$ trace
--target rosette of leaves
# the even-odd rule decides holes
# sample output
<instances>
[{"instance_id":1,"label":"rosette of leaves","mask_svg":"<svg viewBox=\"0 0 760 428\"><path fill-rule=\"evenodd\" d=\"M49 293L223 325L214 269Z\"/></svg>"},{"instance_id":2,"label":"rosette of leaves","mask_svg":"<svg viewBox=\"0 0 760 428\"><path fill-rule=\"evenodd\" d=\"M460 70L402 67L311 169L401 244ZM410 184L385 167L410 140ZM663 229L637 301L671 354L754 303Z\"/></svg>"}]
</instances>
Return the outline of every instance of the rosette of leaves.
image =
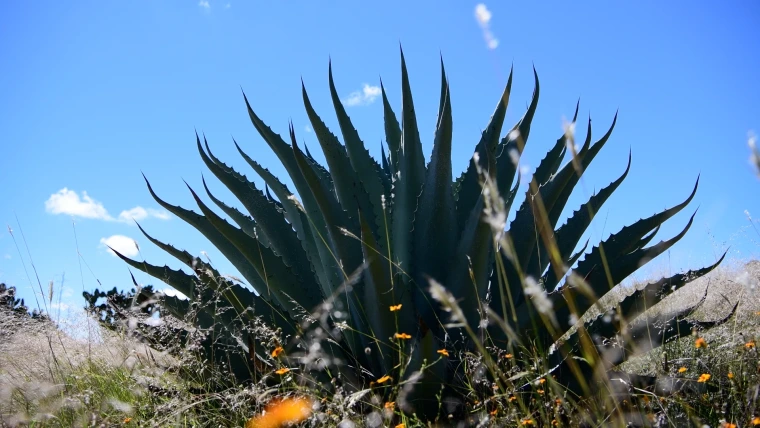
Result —
<instances>
[{"instance_id":1,"label":"rosette of leaves","mask_svg":"<svg viewBox=\"0 0 760 428\"><path fill-rule=\"evenodd\" d=\"M693 215L680 234L649 246L662 224L685 208L696 194L697 184L683 202L622 229L588 251L581 241L595 214L628 175L631 159L621 176L592 196L560 226L560 216L581 176L610 138L616 119L600 139L593 141L589 119L586 138L577 150L571 133L562 134L538 165L512 222L507 226L507 213L520 192L519 159L528 142L540 92L538 77L534 69L535 89L525 115L510 129L503 127L512 85L512 72L474 151L476 155L465 171L455 178L451 166L453 117L449 83L441 62L440 101L431 158L424 159L406 63L401 53L401 114L397 117L381 83L384 118L385 142L379 162L371 157L340 100L330 65L329 89L343 141L331 131L316 112L302 83L303 104L327 165L321 165L304 146L298 146L293 124L284 138L266 125L243 94L250 119L266 146L273 151L287 171L293 190L233 141L242 158L267 184L262 190L242 173L214 156L206 139L196 136L196 147L209 171L237 197L241 208L220 201L203 182L207 196L227 218L221 216L188 185L200 213L174 205L160 198L146 178L150 194L163 207L198 230L236 267L249 286L223 280L208 264L145 233L146 238L191 268L191 274L118 255L133 267L154 276L189 296L200 283L221 295L218 304L227 308L225 321L260 319L278 328L285 342L296 344L305 337L314 313L327 309L326 323L339 327L328 350L347 362L338 373L357 390L387 375L400 381L425 368L422 380L416 377L420 400L430 399L445 384L455 393L461 365L456 361L464 352L483 351L488 343L511 347L534 342L548 354L550 346L615 285L680 240L692 224ZM634 315L659 292L672 289L715 268L711 267L661 280L621 302L622 315ZM252 335L238 342L257 363L250 363L250 370L274 370L266 343ZM556 369L558 382L571 385L570 368L588 376L597 365L578 366L574 362L568 370ZM683 322L688 312L674 314L661 326L671 337L673 324ZM599 333L614 336L631 327L606 322ZM430 296L429 280L445 285L446 293ZM649 349L668 337L653 337ZM573 350L574 338L559 348ZM554 352L568 365L567 352Z\"/></svg>"}]
</instances>

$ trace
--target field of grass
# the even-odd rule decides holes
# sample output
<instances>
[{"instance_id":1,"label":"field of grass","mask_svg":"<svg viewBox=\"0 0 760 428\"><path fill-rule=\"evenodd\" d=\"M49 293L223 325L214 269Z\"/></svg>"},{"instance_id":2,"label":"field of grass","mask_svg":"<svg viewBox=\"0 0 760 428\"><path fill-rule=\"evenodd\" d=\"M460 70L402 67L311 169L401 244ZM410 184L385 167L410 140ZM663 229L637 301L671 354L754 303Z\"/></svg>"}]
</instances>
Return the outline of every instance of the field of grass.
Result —
<instances>
[{"instance_id":1,"label":"field of grass","mask_svg":"<svg viewBox=\"0 0 760 428\"><path fill-rule=\"evenodd\" d=\"M101 328L95 320L79 319L76 338L49 322L3 310L0 314L0 426L242 426L254 416L266 414L275 419L278 409L263 412L267 405L285 396L309 397L309 401L295 402L305 410L303 426L407 426L417 426L415 417L402 416L395 402L383 402L368 389L362 394L325 396L298 384L287 374L279 379L266 378L251 386L229 385L222 373L211 373L188 345L170 355L138 342L127 330L117 332ZM721 318L739 303L732 320L710 331L681 339L629 361L622 368L631 373L674 378L678 391L661 397L648 390L634 390L615 408L600 409L583 402L565 403L558 392L549 388L535 390L532 396L499 395L469 402L464 422L440 421L436 426L640 426L760 426L760 409L756 409L760 388L760 362L755 345L760 336L760 262L726 262L723 266L667 297L651 311L668 311L697 302L707 294L704 305L692 316L703 321ZM516 361L516 357L506 362L516 368L530 366L530 361ZM619 293L628 293L640 283L619 289ZM257 425L251 421L247 426L273 426L260 419ZM478 383L477 374L473 374L472 384ZM290 413L300 411L297 405Z\"/></svg>"}]
</instances>

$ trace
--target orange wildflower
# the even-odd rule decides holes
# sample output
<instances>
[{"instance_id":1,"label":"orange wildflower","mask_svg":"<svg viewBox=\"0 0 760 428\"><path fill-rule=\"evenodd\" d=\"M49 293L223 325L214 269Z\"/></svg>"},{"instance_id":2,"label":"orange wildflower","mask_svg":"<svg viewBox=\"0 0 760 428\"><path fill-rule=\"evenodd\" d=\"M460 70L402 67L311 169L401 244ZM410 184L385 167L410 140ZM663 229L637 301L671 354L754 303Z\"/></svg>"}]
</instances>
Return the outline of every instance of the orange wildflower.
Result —
<instances>
[{"instance_id":1,"label":"orange wildflower","mask_svg":"<svg viewBox=\"0 0 760 428\"><path fill-rule=\"evenodd\" d=\"M536 391L541 395L542 395L546 392L542 389L540 389Z\"/></svg>"},{"instance_id":2,"label":"orange wildflower","mask_svg":"<svg viewBox=\"0 0 760 428\"><path fill-rule=\"evenodd\" d=\"M506 354L504 356L505 359L509 359L513 358L513 355L510 353Z\"/></svg>"},{"instance_id":3,"label":"orange wildflower","mask_svg":"<svg viewBox=\"0 0 760 428\"><path fill-rule=\"evenodd\" d=\"M245 428L276 428L288 424L292 424L300 422L308 418L312 411L312 404L310 400L303 398L289 398L282 400L278 400L268 405L266 409L262 415L250 419L245 423Z\"/></svg>"},{"instance_id":4,"label":"orange wildflower","mask_svg":"<svg viewBox=\"0 0 760 428\"><path fill-rule=\"evenodd\" d=\"M448 357L449 355L448 351L445 349L439 349L441 350L437 350L437 353L444 356Z\"/></svg>"},{"instance_id":5,"label":"orange wildflower","mask_svg":"<svg viewBox=\"0 0 760 428\"><path fill-rule=\"evenodd\" d=\"M411 339L412 336L406 333L396 333L395 336L396 339Z\"/></svg>"},{"instance_id":6,"label":"orange wildflower","mask_svg":"<svg viewBox=\"0 0 760 428\"><path fill-rule=\"evenodd\" d=\"M132 418L130 417L128 417L123 420L124 425L125 424L126 424L132 421Z\"/></svg>"},{"instance_id":7,"label":"orange wildflower","mask_svg":"<svg viewBox=\"0 0 760 428\"><path fill-rule=\"evenodd\" d=\"M514 395L510 395L508 399L511 402L515 401L518 398Z\"/></svg>"},{"instance_id":8,"label":"orange wildflower","mask_svg":"<svg viewBox=\"0 0 760 428\"><path fill-rule=\"evenodd\" d=\"M751 420L753 426L759 426L760 424L760 417L756 417Z\"/></svg>"},{"instance_id":9,"label":"orange wildflower","mask_svg":"<svg viewBox=\"0 0 760 428\"><path fill-rule=\"evenodd\" d=\"M559 422L555 419L554 418L551 422L551 425L554 426L558 426L559 424Z\"/></svg>"},{"instance_id":10,"label":"orange wildflower","mask_svg":"<svg viewBox=\"0 0 760 428\"><path fill-rule=\"evenodd\" d=\"M496 416L498 413L498 409L494 409L494 410L490 412L491 417L492 416Z\"/></svg>"},{"instance_id":11,"label":"orange wildflower","mask_svg":"<svg viewBox=\"0 0 760 428\"><path fill-rule=\"evenodd\" d=\"M387 409L393 410L395 406L395 402L387 402L384 404L384 408Z\"/></svg>"},{"instance_id":12,"label":"orange wildflower","mask_svg":"<svg viewBox=\"0 0 760 428\"><path fill-rule=\"evenodd\" d=\"M731 372L730 371L727 375L727 376L729 379L733 379L734 378L734 374Z\"/></svg>"},{"instance_id":13,"label":"orange wildflower","mask_svg":"<svg viewBox=\"0 0 760 428\"><path fill-rule=\"evenodd\" d=\"M711 377L711 375L706 373L699 376L698 383L704 383L708 381Z\"/></svg>"},{"instance_id":14,"label":"orange wildflower","mask_svg":"<svg viewBox=\"0 0 760 428\"><path fill-rule=\"evenodd\" d=\"M539 384L543 384L547 381L546 380L545 378L541 378L539 381Z\"/></svg>"},{"instance_id":15,"label":"orange wildflower","mask_svg":"<svg viewBox=\"0 0 760 428\"><path fill-rule=\"evenodd\" d=\"M678 373L683 373L687 371L688 369L685 367L681 367L678 369Z\"/></svg>"},{"instance_id":16,"label":"orange wildflower","mask_svg":"<svg viewBox=\"0 0 760 428\"><path fill-rule=\"evenodd\" d=\"M271 356L274 358L277 358L280 354L284 352L284 348L280 346L278 346L271 352Z\"/></svg>"},{"instance_id":17,"label":"orange wildflower","mask_svg":"<svg viewBox=\"0 0 760 428\"><path fill-rule=\"evenodd\" d=\"M392 380L392 377L386 375L380 378L376 381L377 384L381 384L386 382Z\"/></svg>"},{"instance_id":18,"label":"orange wildflower","mask_svg":"<svg viewBox=\"0 0 760 428\"><path fill-rule=\"evenodd\" d=\"M699 349L700 348L705 348L707 347L707 343L705 339L700 337L701 338L696 339L695 344L695 348Z\"/></svg>"},{"instance_id":19,"label":"orange wildflower","mask_svg":"<svg viewBox=\"0 0 760 428\"><path fill-rule=\"evenodd\" d=\"M393 312L398 311L402 308L402 304L397 304L399 305L391 305L390 307L390 311Z\"/></svg>"},{"instance_id":20,"label":"orange wildflower","mask_svg":"<svg viewBox=\"0 0 760 428\"><path fill-rule=\"evenodd\" d=\"M750 350L748 349L752 349L756 346L754 341L750 341L750 342L745 343L744 348Z\"/></svg>"},{"instance_id":21,"label":"orange wildflower","mask_svg":"<svg viewBox=\"0 0 760 428\"><path fill-rule=\"evenodd\" d=\"M289 372L291 370L288 368L281 368L275 371L275 373L279 375L283 375Z\"/></svg>"},{"instance_id":22,"label":"orange wildflower","mask_svg":"<svg viewBox=\"0 0 760 428\"><path fill-rule=\"evenodd\" d=\"M526 426L529 425L534 425L535 422L531 419L526 419L522 420L522 425Z\"/></svg>"},{"instance_id":23,"label":"orange wildflower","mask_svg":"<svg viewBox=\"0 0 760 428\"><path fill-rule=\"evenodd\" d=\"M727 422L723 422L721 425L722 428L737 428L737 426L736 424Z\"/></svg>"},{"instance_id":24,"label":"orange wildflower","mask_svg":"<svg viewBox=\"0 0 760 428\"><path fill-rule=\"evenodd\" d=\"M397 425L396 424L395 428L404 428L407 426L403 423L401 423Z\"/></svg>"}]
</instances>

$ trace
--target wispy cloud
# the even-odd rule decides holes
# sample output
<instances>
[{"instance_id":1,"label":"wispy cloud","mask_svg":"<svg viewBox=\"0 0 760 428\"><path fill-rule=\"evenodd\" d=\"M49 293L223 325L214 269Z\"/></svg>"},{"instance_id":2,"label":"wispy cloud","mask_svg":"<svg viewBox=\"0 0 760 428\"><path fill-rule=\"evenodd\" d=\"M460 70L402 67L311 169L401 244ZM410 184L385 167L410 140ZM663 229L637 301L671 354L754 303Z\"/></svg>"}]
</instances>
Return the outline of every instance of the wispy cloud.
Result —
<instances>
[{"instance_id":1,"label":"wispy cloud","mask_svg":"<svg viewBox=\"0 0 760 428\"><path fill-rule=\"evenodd\" d=\"M483 32L484 37L488 48L492 50L497 48L499 44L499 40L494 36L490 29L490 22L492 15L485 4L480 3L475 6L475 17L477 21Z\"/></svg>"},{"instance_id":2,"label":"wispy cloud","mask_svg":"<svg viewBox=\"0 0 760 428\"><path fill-rule=\"evenodd\" d=\"M210 10L211 6L208 0L200 0L198 4L199 7L206 10Z\"/></svg>"},{"instance_id":3,"label":"wispy cloud","mask_svg":"<svg viewBox=\"0 0 760 428\"><path fill-rule=\"evenodd\" d=\"M129 224L133 224L133 219L139 221L150 217L168 221L170 217L168 213L164 211L152 209L146 209L140 206L123 211L116 217L111 216L101 202L97 201L88 195L86 191L81 191L81 196L75 191L67 188L63 188L49 197L45 203L45 208L48 213L56 215L63 214L81 218L120 222Z\"/></svg>"},{"instance_id":4,"label":"wispy cloud","mask_svg":"<svg viewBox=\"0 0 760 428\"><path fill-rule=\"evenodd\" d=\"M225 6L225 9L227 9L231 8L231 4L229 3L228 2Z\"/></svg>"},{"instance_id":5,"label":"wispy cloud","mask_svg":"<svg viewBox=\"0 0 760 428\"><path fill-rule=\"evenodd\" d=\"M123 255L130 257L138 256L139 250L136 241L124 235L113 235L109 237L100 239L101 246L108 248L108 252L114 256L117 255L109 248L112 248Z\"/></svg>"},{"instance_id":6,"label":"wispy cloud","mask_svg":"<svg viewBox=\"0 0 760 428\"><path fill-rule=\"evenodd\" d=\"M343 100L344 104L349 107L355 106L368 105L374 102L381 94L381 87L370 85L365 83L360 91L355 91Z\"/></svg>"},{"instance_id":7,"label":"wispy cloud","mask_svg":"<svg viewBox=\"0 0 760 428\"><path fill-rule=\"evenodd\" d=\"M304 129L305 131L305 132L309 133L313 132L312 128L308 125L306 125Z\"/></svg>"}]
</instances>

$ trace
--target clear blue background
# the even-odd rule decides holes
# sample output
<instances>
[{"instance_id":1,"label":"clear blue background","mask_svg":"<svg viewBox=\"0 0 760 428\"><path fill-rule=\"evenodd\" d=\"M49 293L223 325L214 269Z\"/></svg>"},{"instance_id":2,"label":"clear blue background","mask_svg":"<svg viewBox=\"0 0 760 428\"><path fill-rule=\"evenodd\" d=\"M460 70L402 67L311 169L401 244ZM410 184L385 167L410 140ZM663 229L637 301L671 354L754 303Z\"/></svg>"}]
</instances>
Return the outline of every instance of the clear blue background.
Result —
<instances>
[{"instance_id":1,"label":"clear blue background","mask_svg":"<svg viewBox=\"0 0 760 428\"><path fill-rule=\"evenodd\" d=\"M70 2L30 1L6 2L0 15L0 124L3 151L0 160L0 221L12 228L21 253L7 230L0 234L0 281L16 286L30 304L31 283L20 258L31 268L20 232L22 228L42 284L52 280L70 306L82 306L81 291L94 289L99 279L106 288L131 286L127 266L105 250L99 240L117 234L136 239L147 261L180 265L148 242L133 224L78 218L46 212L45 201L64 187L95 199L114 217L131 207L159 208L149 195L139 172L143 171L164 199L197 210L181 178L201 191L201 173L209 176L194 146L194 128L205 132L216 155L252 176L232 145L231 135L255 158L285 179L284 170L249 123L240 91L242 86L258 113L283 136L292 118L299 138L318 151L300 99L300 78L304 79L314 105L337 134L327 83L328 56L332 58L338 91L346 97L366 84L378 85L381 76L394 106L400 112L400 41L407 59L426 154L430 153L439 92L439 54L443 55L452 89L454 124L454 171L462 172L506 82L510 66L514 64L515 78L508 119L510 127L523 113L533 89L532 64L539 70L542 96L523 163L534 168L562 131L562 117L570 118L580 96L579 140L585 135L585 121L591 112L596 136L602 135L619 108L619 121L612 138L591 167L570 203L570 210L623 172L629 148L633 151L633 167L626 181L601 211L590 232L592 243L637 219L676 204L688 195L698 174L702 177L695 202L659 232L663 240L679 231L697 205L700 211L688 236L650 266L651 272L666 273L713 262L730 244L732 259L756 257L758 237L744 211L760 216L759 183L748 161L747 132L760 127L760 25L760 3L752 0L723 2L651 1L629 2L490 2L490 30L501 43L489 50L474 14L475 1L310 2L306 1L109 1L79 0ZM140 223L155 236L197 254L204 250L224 273L235 273L201 234L177 219L147 218ZM384 137L380 101L348 109L370 151L377 156ZM212 178L211 189L230 203L234 198ZM165 286L137 272L138 282Z\"/></svg>"}]
</instances>

